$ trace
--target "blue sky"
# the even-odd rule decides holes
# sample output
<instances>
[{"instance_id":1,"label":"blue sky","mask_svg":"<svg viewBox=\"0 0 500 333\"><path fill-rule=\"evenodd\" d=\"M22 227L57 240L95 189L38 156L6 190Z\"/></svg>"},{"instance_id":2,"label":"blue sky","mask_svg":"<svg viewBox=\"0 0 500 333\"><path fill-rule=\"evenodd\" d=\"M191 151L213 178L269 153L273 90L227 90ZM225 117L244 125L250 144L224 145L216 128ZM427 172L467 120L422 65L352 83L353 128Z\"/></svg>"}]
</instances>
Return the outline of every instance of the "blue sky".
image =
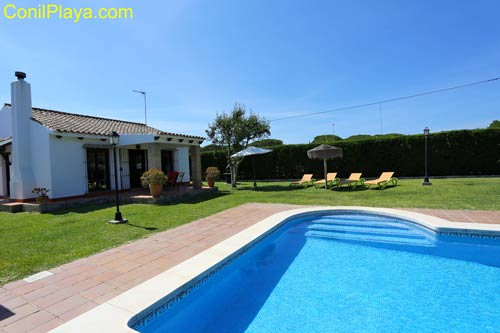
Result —
<instances>
[{"instance_id":1,"label":"blue sky","mask_svg":"<svg viewBox=\"0 0 500 333\"><path fill-rule=\"evenodd\" d=\"M488 79L500 76L500 2L495 0L459 1L455 0L341 1L248 0L118 1L72 1L57 2L72 7L131 7L135 11L133 20L82 21L77 23L56 19L44 20L10 20L0 17L0 42L3 46L0 55L0 99L6 102L10 101L9 83L14 80L14 70L25 71L32 86L33 105L51 109L143 122L143 98L131 89L146 90L148 95L148 124L169 131L204 136L207 126L219 111L230 111L236 101L269 120L386 99ZM310 142L316 135L333 133L345 137L356 134L401 133L420 133L426 125L433 131L485 127L494 119L500 119L500 81L420 98L382 105L382 124L378 106L281 121L271 121L272 137L291 143ZM35 6L44 1L1 1L2 9L6 3Z\"/></svg>"}]
</instances>

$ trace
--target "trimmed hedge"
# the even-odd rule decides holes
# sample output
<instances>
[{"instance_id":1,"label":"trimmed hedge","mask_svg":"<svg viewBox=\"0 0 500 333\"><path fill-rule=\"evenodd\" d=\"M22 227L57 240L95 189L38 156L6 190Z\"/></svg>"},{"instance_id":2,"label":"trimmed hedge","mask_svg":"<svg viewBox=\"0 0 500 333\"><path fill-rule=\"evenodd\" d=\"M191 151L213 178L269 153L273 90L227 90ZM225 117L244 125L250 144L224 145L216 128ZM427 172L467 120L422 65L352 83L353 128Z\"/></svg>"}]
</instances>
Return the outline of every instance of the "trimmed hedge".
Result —
<instances>
[{"instance_id":1,"label":"trimmed hedge","mask_svg":"<svg viewBox=\"0 0 500 333\"><path fill-rule=\"evenodd\" d=\"M410 135L393 138L377 138L355 141L337 141L328 143L343 148L344 152L344 158L328 161L328 168L330 172L337 171L341 177L346 177L352 172L362 172L364 177L378 177L382 171L395 171L396 176L422 176L424 172L424 135ZM479 130L462 130L434 133L429 135L428 147L429 151L429 176L464 175L500 175L500 129L481 129ZM248 157L241 163L238 175L239 179L252 179L252 166L251 159L255 159L257 179L288 179L299 178L305 173L314 173L318 178L323 176L323 160L309 160L306 151L318 145L310 144L296 144L275 147L274 151L268 154ZM227 163L223 152L207 152L201 154L203 171L209 166L217 166L220 170L224 170Z\"/></svg>"}]
</instances>

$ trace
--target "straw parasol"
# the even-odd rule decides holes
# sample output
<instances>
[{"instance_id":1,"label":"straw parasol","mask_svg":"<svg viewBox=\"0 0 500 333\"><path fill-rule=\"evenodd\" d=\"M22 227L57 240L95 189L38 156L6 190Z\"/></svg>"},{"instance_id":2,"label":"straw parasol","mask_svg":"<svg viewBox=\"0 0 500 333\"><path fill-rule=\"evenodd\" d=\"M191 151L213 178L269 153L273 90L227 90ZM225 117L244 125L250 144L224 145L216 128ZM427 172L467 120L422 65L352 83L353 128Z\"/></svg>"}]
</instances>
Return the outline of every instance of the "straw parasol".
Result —
<instances>
[{"instance_id":1,"label":"straw parasol","mask_svg":"<svg viewBox=\"0 0 500 333\"><path fill-rule=\"evenodd\" d=\"M324 144L322 144L319 146L314 148L307 151L307 154L310 159L323 159L324 163L324 173L325 185L325 189L327 189L327 164L326 160L329 159L339 158L343 157L343 150L340 148Z\"/></svg>"}]
</instances>

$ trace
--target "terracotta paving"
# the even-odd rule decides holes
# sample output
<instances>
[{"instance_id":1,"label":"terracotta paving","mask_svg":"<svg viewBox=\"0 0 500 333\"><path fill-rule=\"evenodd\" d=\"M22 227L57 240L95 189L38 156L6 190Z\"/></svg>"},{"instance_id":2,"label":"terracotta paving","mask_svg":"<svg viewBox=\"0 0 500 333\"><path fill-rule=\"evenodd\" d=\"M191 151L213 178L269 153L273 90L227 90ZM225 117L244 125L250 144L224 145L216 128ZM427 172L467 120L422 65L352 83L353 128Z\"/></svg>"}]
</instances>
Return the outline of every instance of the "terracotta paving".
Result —
<instances>
[{"instance_id":1,"label":"terracotta paving","mask_svg":"<svg viewBox=\"0 0 500 333\"><path fill-rule=\"evenodd\" d=\"M303 207L295 205L273 204L259 204L249 203L193 222L107 251L54 268L49 270L53 275L31 283L21 280L9 283L0 288L0 333L21 332L46 332L170 268L271 215L282 211ZM409 210L439 217L458 222L500 223L500 211L463 211L420 209L407 209Z\"/></svg>"}]
</instances>

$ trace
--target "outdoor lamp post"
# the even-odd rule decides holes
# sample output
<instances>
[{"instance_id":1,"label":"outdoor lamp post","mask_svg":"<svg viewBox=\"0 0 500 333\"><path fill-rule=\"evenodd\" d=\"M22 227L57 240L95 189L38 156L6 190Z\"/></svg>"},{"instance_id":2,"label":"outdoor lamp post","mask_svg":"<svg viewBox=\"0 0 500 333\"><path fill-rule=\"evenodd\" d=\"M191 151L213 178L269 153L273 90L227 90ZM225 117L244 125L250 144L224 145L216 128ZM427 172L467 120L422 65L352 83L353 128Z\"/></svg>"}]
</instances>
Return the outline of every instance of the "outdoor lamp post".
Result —
<instances>
[{"instance_id":1,"label":"outdoor lamp post","mask_svg":"<svg viewBox=\"0 0 500 333\"><path fill-rule=\"evenodd\" d=\"M128 220L122 218L121 211L120 213L119 206L119 199L118 184L117 169L116 146L118 145L119 141L119 134L114 131L110 134L110 143L113 147L114 166L114 170L115 188L116 211L114 220L109 221L109 223L115 224L124 223L128 222Z\"/></svg>"},{"instance_id":2,"label":"outdoor lamp post","mask_svg":"<svg viewBox=\"0 0 500 333\"><path fill-rule=\"evenodd\" d=\"M425 145L425 158L424 156L425 164L425 177L423 182L422 185L431 185L433 184L429 181L428 172L428 139L429 133L430 131L428 127L425 127L424 131Z\"/></svg>"}]
</instances>

